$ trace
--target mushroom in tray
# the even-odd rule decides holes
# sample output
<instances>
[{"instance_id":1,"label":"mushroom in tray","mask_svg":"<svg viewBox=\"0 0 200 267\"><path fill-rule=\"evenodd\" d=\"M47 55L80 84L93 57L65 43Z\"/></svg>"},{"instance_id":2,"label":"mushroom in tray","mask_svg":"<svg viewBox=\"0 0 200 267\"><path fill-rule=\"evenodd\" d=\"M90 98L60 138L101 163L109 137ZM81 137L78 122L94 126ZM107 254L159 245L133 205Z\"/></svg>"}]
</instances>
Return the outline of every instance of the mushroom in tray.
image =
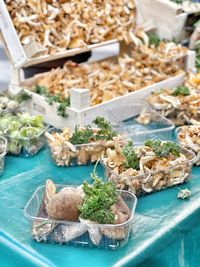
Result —
<instances>
[{"instance_id":1,"label":"mushroom in tray","mask_svg":"<svg viewBox=\"0 0 200 267\"><path fill-rule=\"evenodd\" d=\"M185 147L191 150L196 154L196 158L194 163L198 166L200 165L200 125L191 125L187 126L184 126L177 128L176 133L177 139L180 144Z\"/></svg>"},{"instance_id":2,"label":"mushroom in tray","mask_svg":"<svg viewBox=\"0 0 200 267\"><path fill-rule=\"evenodd\" d=\"M46 135L51 152L52 157L57 166L66 166L78 164L79 165L84 165L96 162L104 153L107 148L114 146L113 137L117 136L117 132L113 131L111 124L102 117L97 117L94 121L95 127L92 127L92 125L88 125L85 127L76 127L74 131L72 131L68 128L64 128L62 132L59 132L54 129L50 129L50 132L46 132Z\"/></svg>"},{"instance_id":3,"label":"mushroom in tray","mask_svg":"<svg viewBox=\"0 0 200 267\"><path fill-rule=\"evenodd\" d=\"M81 187L63 187L58 193L55 185L52 180L47 180L43 200L41 204L39 222L35 221L33 225L33 238L40 242L43 240L51 240L60 243L65 243L81 236L85 233L88 232L91 241L94 245L98 245L104 237L114 240L120 240L124 239L130 230L127 226L121 225L129 220L131 216L131 212L123 198L116 189L112 182L102 182L94 170L93 177L94 181L91 185L86 182L85 181ZM41 221L41 214L47 219L43 224Z\"/></svg>"},{"instance_id":4,"label":"mushroom in tray","mask_svg":"<svg viewBox=\"0 0 200 267\"><path fill-rule=\"evenodd\" d=\"M188 87L184 85L183 86L179 86L174 89L161 89L160 91L154 92L147 98L148 103L154 108L159 111L162 115L170 119L177 125L192 124L200 120L200 102L199 91L193 88Z\"/></svg>"},{"instance_id":5,"label":"mushroom in tray","mask_svg":"<svg viewBox=\"0 0 200 267\"><path fill-rule=\"evenodd\" d=\"M130 190L137 195L145 194L178 184L184 182L189 177L192 165L195 158L194 154L173 142L156 140L147 140L143 146L134 147L132 141L129 141L119 149L118 146L111 150L112 149L107 150L107 155L103 158L102 163L107 173L108 178L115 183L118 189Z\"/></svg>"}]
</instances>

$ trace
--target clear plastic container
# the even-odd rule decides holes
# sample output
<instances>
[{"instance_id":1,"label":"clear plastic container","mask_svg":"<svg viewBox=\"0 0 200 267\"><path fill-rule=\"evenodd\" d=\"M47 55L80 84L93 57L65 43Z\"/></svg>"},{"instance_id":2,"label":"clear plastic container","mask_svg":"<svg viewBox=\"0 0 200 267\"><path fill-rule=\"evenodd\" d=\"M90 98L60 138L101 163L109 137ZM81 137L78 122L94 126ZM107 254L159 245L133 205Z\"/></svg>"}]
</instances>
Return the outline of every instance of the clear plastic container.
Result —
<instances>
[{"instance_id":1,"label":"clear plastic container","mask_svg":"<svg viewBox=\"0 0 200 267\"><path fill-rule=\"evenodd\" d=\"M114 143L111 141L105 141L103 140L86 144L72 145L69 145L68 141L65 145L55 146L51 145L51 143L47 140L53 162L58 166L67 166L84 165L93 164L103 156L107 148L112 147L110 148L114 147ZM51 134L52 132L57 133L62 132L54 128L50 128L47 132Z\"/></svg>"},{"instance_id":2,"label":"clear plastic container","mask_svg":"<svg viewBox=\"0 0 200 267\"><path fill-rule=\"evenodd\" d=\"M185 142L182 141L179 137L180 132L185 128L190 129L191 127L191 129L195 127L198 127L199 131L199 135L200 133L200 125L187 125L189 126L184 126L178 127L175 131L176 139L179 144L184 147L191 151L196 155L196 160L195 158L194 165L195 163L198 167L200 164L200 143L198 144L197 142L193 143L193 142L189 137L189 141L185 140ZM200 137L199 138L200 140Z\"/></svg>"},{"instance_id":3,"label":"clear plastic container","mask_svg":"<svg viewBox=\"0 0 200 267\"><path fill-rule=\"evenodd\" d=\"M5 156L7 152L7 142L6 138L5 138L1 136L0 137L0 176L3 175L4 170Z\"/></svg>"},{"instance_id":4,"label":"clear plastic container","mask_svg":"<svg viewBox=\"0 0 200 267\"><path fill-rule=\"evenodd\" d=\"M32 156L36 154L45 146L46 142L45 133L49 126L46 126L40 133L33 137L29 137L25 138L21 137L11 137L8 135L4 136L7 138L8 142L8 148L7 150L9 154L22 156L24 157L28 157Z\"/></svg>"},{"instance_id":5,"label":"clear plastic container","mask_svg":"<svg viewBox=\"0 0 200 267\"><path fill-rule=\"evenodd\" d=\"M127 222L120 224L86 224L82 222L75 222L52 220L48 219L45 209L43 197L44 197L45 186L40 186L34 193L28 202L24 209L24 215L33 222L32 227L32 237L38 242L56 243L63 244L68 244L76 246L93 247L103 248L108 249L116 249L120 247L125 245L128 241L134 217L135 210L137 202L136 196L130 192L124 191L122 190L118 191L130 209L131 211L131 216ZM58 191L62 189L66 185L57 185Z\"/></svg>"},{"instance_id":6,"label":"clear plastic container","mask_svg":"<svg viewBox=\"0 0 200 267\"><path fill-rule=\"evenodd\" d=\"M168 140L172 139L173 128L174 130L175 126L172 122L161 115L155 111L148 105L144 102L137 102L130 105L115 107L109 110L109 119L111 122L114 129L119 132L122 137L127 138L133 140L135 145L139 145L143 144L146 140L151 139ZM150 118L149 123L145 124L138 123L136 119L143 113L147 113Z\"/></svg>"},{"instance_id":7,"label":"clear plastic container","mask_svg":"<svg viewBox=\"0 0 200 267\"><path fill-rule=\"evenodd\" d=\"M181 184L188 180L191 176L191 170L196 157L194 153L182 147L181 148L181 153L185 155L187 158L186 160L180 163L177 160L177 163L166 169L159 170L155 172L147 172L144 174L136 176L127 176L120 174L115 174L111 168L104 164L103 160L101 160L101 164L103 167L105 172L105 176L111 181L115 184L118 189L128 190L132 192L137 196L141 196L147 194L180 184Z\"/></svg>"}]
</instances>

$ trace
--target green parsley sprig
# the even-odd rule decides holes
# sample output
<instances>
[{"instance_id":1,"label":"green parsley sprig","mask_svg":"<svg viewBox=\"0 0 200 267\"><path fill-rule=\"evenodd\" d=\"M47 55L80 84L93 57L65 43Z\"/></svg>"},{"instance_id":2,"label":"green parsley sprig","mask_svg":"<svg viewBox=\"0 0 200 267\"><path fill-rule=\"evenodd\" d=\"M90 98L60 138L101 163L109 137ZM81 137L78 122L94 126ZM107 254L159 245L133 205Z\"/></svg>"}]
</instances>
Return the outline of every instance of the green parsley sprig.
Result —
<instances>
[{"instance_id":1,"label":"green parsley sprig","mask_svg":"<svg viewBox=\"0 0 200 267\"><path fill-rule=\"evenodd\" d=\"M71 143L74 144L85 144L91 142L91 141L93 138L93 131L91 127L92 126L88 126L83 130L81 130L77 127L76 127L74 132L70 140Z\"/></svg>"},{"instance_id":2,"label":"green parsley sprig","mask_svg":"<svg viewBox=\"0 0 200 267\"><path fill-rule=\"evenodd\" d=\"M126 169L131 168L138 170L139 170L139 160L135 151L134 150L133 142L129 140L125 146L123 147L122 151L123 157L124 155L125 161L124 166Z\"/></svg>"},{"instance_id":3,"label":"green parsley sprig","mask_svg":"<svg viewBox=\"0 0 200 267\"><path fill-rule=\"evenodd\" d=\"M187 87L183 86L178 86L172 93L171 95L174 96L183 95L181 96L186 96L190 95L190 91Z\"/></svg>"},{"instance_id":4,"label":"green parsley sprig","mask_svg":"<svg viewBox=\"0 0 200 267\"><path fill-rule=\"evenodd\" d=\"M117 136L117 132L113 131L112 128L111 124L102 117L97 117L93 122L98 128L99 130L95 133L93 132L92 127L93 126L89 125L84 129L79 129L77 126L70 140L71 143L74 144L84 144L89 143L96 140L110 140L115 136Z\"/></svg>"},{"instance_id":5,"label":"green parsley sprig","mask_svg":"<svg viewBox=\"0 0 200 267\"><path fill-rule=\"evenodd\" d=\"M180 149L179 145L174 142L169 141L167 142L163 142L163 143L159 140L148 140L145 142L145 146L151 147L153 151L156 155L156 156L161 157L165 157L171 154L177 157L181 156L180 155Z\"/></svg>"},{"instance_id":6,"label":"green parsley sprig","mask_svg":"<svg viewBox=\"0 0 200 267\"><path fill-rule=\"evenodd\" d=\"M114 216L111 210L111 206L116 203L117 197L117 192L115 187L113 183L111 182L102 182L100 178L98 176L96 172L96 168L97 164L96 164L93 172L91 175L94 181L92 185L89 184L85 181L83 184L83 190L85 194L83 202L79 209L81 218L86 219L88 219L101 224L112 224L114 221Z\"/></svg>"},{"instance_id":7,"label":"green parsley sprig","mask_svg":"<svg viewBox=\"0 0 200 267\"><path fill-rule=\"evenodd\" d=\"M69 107L70 103L70 99L68 98L63 97L61 94L50 94L45 86L36 85L33 89L34 92L36 93L44 96L49 105L52 105L53 103L57 103L57 114L62 117L67 117L68 115L66 111L66 108Z\"/></svg>"},{"instance_id":8,"label":"green parsley sprig","mask_svg":"<svg viewBox=\"0 0 200 267\"><path fill-rule=\"evenodd\" d=\"M113 130L111 124L106 120L104 119L106 118L101 117L97 117L93 122L99 129L99 130L96 135L96 140L110 140L115 136L118 134L114 131Z\"/></svg>"}]
</instances>

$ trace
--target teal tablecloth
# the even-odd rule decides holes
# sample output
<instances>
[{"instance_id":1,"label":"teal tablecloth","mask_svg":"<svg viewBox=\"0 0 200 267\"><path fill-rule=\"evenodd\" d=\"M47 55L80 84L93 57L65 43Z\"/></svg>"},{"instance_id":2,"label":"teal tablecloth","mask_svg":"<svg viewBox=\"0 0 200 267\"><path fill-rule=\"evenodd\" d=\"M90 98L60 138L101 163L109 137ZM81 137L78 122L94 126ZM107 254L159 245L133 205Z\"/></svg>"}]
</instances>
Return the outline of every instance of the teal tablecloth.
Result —
<instances>
[{"instance_id":1,"label":"teal tablecloth","mask_svg":"<svg viewBox=\"0 0 200 267\"><path fill-rule=\"evenodd\" d=\"M56 183L69 184L79 184L83 181L88 178L93 166L63 168L57 167L51 163L48 150L46 148L33 158L20 158L8 156L6 160L5 174L0 178L0 267L15 266L46 266L51 267L56 266L65 267L85 267L136 266L146 260L141 267L147 266L162 267L180 266L195 267L200 266L200 234L199 230L200 220L200 168L193 168L192 179L189 183L181 186L182 188L187 187L193 192L190 200L180 200L176 199L178 188L173 188L149 195L140 199L136 211L135 221L132 230L132 234L128 244L120 250L114 251L99 249L93 249L61 245L56 245L40 243L31 240L30 233L30 223L23 215L23 209L28 200L37 187L45 183L47 178L52 178ZM98 172L103 175L101 167L99 165Z\"/></svg>"}]
</instances>

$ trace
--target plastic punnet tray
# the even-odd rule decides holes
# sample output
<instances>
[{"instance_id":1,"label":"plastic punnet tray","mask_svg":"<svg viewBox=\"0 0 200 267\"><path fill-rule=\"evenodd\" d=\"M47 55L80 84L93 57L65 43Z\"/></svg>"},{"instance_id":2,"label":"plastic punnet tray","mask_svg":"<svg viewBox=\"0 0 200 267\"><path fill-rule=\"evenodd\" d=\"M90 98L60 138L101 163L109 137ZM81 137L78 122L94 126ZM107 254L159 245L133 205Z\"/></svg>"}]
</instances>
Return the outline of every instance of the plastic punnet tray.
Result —
<instances>
[{"instance_id":1,"label":"plastic punnet tray","mask_svg":"<svg viewBox=\"0 0 200 267\"><path fill-rule=\"evenodd\" d=\"M161 169L153 172L147 172L143 174L135 176L131 176L119 174L117 174L101 160L101 165L104 167L105 175L109 180L114 182L118 189L128 190L139 196L147 194L180 184L181 184L188 180L191 176L191 170L196 157L194 153L182 147L181 148L181 153L185 155L187 159L182 162L178 162L171 166L165 169Z\"/></svg>"},{"instance_id":2,"label":"plastic punnet tray","mask_svg":"<svg viewBox=\"0 0 200 267\"><path fill-rule=\"evenodd\" d=\"M44 147L46 143L46 139L44 135L44 134L49 127L50 126L46 126L40 133L33 137L26 137L28 138L20 137L12 137L8 135L5 135L6 138L8 142L8 146L7 151L9 154L15 155L19 155L24 157L28 157L32 156L36 154Z\"/></svg>"},{"instance_id":3,"label":"plastic punnet tray","mask_svg":"<svg viewBox=\"0 0 200 267\"><path fill-rule=\"evenodd\" d=\"M24 215L33 222L32 229L32 237L38 242L44 241L48 243L68 244L77 246L96 247L108 249L116 249L120 247L125 245L128 241L133 221L137 200L136 196L130 192L122 190L118 191L121 196L129 207L131 211L131 216L127 222L120 224L87 224L80 222L72 222L66 221L50 220L47 216L44 205L43 199L45 190L45 186L40 186L34 193L28 202L24 209ZM57 189L60 190L64 187L73 187L66 185L57 185ZM99 242L95 241L94 236L97 234L101 236Z\"/></svg>"},{"instance_id":4,"label":"plastic punnet tray","mask_svg":"<svg viewBox=\"0 0 200 267\"><path fill-rule=\"evenodd\" d=\"M117 130L122 137L128 138L133 140L134 144L139 145L144 143L147 139L172 140L172 133L175 127L173 123L168 119L164 117L155 111L149 106L144 102L137 102L130 105L126 105L115 107L109 110L109 119L112 123L113 127ZM138 123L136 119L143 113L147 113L150 115L150 119L149 123L145 124Z\"/></svg>"}]
</instances>

